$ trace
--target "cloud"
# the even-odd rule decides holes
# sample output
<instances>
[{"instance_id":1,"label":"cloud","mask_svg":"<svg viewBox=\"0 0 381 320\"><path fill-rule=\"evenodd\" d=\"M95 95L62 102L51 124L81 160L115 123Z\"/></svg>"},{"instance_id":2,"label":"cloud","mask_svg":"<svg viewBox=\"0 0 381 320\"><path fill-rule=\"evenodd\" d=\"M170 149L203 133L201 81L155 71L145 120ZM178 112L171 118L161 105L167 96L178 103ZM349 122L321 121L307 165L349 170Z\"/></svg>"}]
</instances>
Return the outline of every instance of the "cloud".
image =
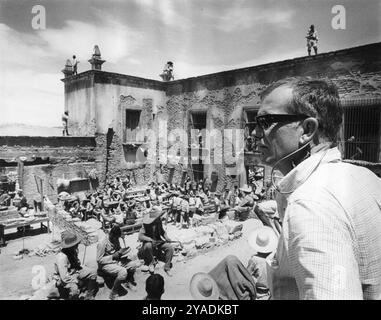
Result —
<instances>
[{"instance_id":1,"label":"cloud","mask_svg":"<svg viewBox=\"0 0 381 320\"><path fill-rule=\"evenodd\" d=\"M63 110L64 101L62 84L60 80L61 76L59 72L55 74L51 73L41 73L37 74L29 70L19 70L16 72L6 72L1 75L5 80L0 83L0 108L1 112L0 123L25 123L33 125L42 124L48 126L55 126L60 125L60 114Z\"/></svg>"},{"instance_id":2,"label":"cloud","mask_svg":"<svg viewBox=\"0 0 381 320\"><path fill-rule=\"evenodd\" d=\"M37 34L31 34L27 35L16 31L8 27L7 25L0 23L0 43L2 43L0 50L0 69L3 73L6 70L21 67L37 65L45 59L48 55L47 51L44 48L45 43Z\"/></svg>"},{"instance_id":3,"label":"cloud","mask_svg":"<svg viewBox=\"0 0 381 320\"><path fill-rule=\"evenodd\" d=\"M32 33L20 33L4 24L0 24L0 43L7 44L0 47L0 110L2 114L0 118L0 123L19 123L53 125L60 125L60 115L64 108L63 85L60 79L64 77L60 71L64 66L66 60L75 54L80 61L79 71L90 69L90 65L87 61L91 56L94 45L99 45L103 57L113 66L118 67L118 62L123 63L127 61L131 64L137 65L141 62L133 57L135 52L140 46L144 46L144 40L141 33L131 29L104 13L99 22L92 24L78 21L68 20L62 29L56 29L50 28Z\"/></svg>"},{"instance_id":4,"label":"cloud","mask_svg":"<svg viewBox=\"0 0 381 320\"><path fill-rule=\"evenodd\" d=\"M66 22L66 26L62 29L48 29L41 33L41 38L49 44L49 50L51 54L55 54L59 56L64 56L71 57L73 53L80 57L90 58L95 44L99 46L102 56L107 57L107 61L114 63L123 58L130 55L142 44L143 36L139 33L128 28L124 25L116 21L109 19L104 19L103 24L99 25L70 20Z\"/></svg>"},{"instance_id":5,"label":"cloud","mask_svg":"<svg viewBox=\"0 0 381 320\"><path fill-rule=\"evenodd\" d=\"M203 75L237 69L251 67L274 62L297 58L298 57L305 56L305 52L304 48L300 48L295 50L290 50L286 52L276 53L269 53L265 55L259 57L234 64L222 64L196 65L189 62L185 60L180 60L175 63L174 73L175 79L181 79L191 77L195 77Z\"/></svg>"},{"instance_id":6,"label":"cloud","mask_svg":"<svg viewBox=\"0 0 381 320\"><path fill-rule=\"evenodd\" d=\"M259 9L241 6L237 6L232 8L227 8L222 16L216 17L217 21L217 28L225 32L233 32L241 29L241 31L252 28L255 30L255 27L262 26L266 27L268 25L277 25L277 27L288 28L292 28L292 19L294 14L292 10L265 9Z\"/></svg>"},{"instance_id":7,"label":"cloud","mask_svg":"<svg viewBox=\"0 0 381 320\"><path fill-rule=\"evenodd\" d=\"M163 26L172 28L175 27L180 30L178 31L191 30L194 23L190 16L191 12L191 1L187 0L134 0L136 4L142 8L144 12L149 18L149 20L158 20Z\"/></svg>"}]
</instances>

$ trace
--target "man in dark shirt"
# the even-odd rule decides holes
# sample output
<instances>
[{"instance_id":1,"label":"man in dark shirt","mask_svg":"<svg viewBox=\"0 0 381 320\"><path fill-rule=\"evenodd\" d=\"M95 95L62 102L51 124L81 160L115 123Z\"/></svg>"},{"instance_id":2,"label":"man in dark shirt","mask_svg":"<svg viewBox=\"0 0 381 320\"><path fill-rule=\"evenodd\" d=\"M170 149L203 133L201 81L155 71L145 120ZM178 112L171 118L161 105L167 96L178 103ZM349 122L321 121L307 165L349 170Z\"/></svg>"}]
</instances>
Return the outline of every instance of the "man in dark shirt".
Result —
<instances>
[{"instance_id":1,"label":"man in dark shirt","mask_svg":"<svg viewBox=\"0 0 381 320\"><path fill-rule=\"evenodd\" d=\"M161 219L162 210L159 206L155 206L150 210L149 214L144 217L143 221L143 225L140 231L138 239L143 242L143 245L139 251L138 256L144 260L145 265L149 266L150 272L154 272L154 254L160 258L160 253L164 253L164 263L165 261L164 270L167 274L167 275L172 276L170 270L172 266L171 260L172 260L174 250L171 244L170 245L171 240L168 236L163 227Z\"/></svg>"}]
</instances>

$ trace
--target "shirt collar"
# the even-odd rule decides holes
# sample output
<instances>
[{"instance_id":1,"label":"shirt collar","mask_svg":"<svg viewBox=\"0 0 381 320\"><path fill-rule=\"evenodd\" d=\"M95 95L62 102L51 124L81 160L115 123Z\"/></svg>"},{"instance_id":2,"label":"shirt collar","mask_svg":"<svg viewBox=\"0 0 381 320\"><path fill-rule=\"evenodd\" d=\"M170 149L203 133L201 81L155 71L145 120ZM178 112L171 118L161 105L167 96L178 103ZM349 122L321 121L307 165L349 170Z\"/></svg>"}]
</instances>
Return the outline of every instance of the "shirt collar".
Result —
<instances>
[{"instance_id":1,"label":"shirt collar","mask_svg":"<svg viewBox=\"0 0 381 320\"><path fill-rule=\"evenodd\" d=\"M325 163L341 161L341 154L337 147L330 148L330 143L324 143L316 146L311 149L311 156L306 159L299 164L293 169L279 182L278 187L281 192L287 193L295 190L306 181L311 174L317 169L317 167Z\"/></svg>"}]
</instances>

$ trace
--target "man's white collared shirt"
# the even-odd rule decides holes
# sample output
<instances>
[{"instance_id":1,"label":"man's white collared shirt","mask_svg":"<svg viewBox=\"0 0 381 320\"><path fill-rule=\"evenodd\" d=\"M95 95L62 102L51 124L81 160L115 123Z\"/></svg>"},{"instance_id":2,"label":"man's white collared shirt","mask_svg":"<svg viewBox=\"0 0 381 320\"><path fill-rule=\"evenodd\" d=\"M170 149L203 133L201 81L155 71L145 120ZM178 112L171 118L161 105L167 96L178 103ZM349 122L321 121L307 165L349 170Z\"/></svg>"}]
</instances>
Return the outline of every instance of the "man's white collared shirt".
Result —
<instances>
[{"instance_id":1,"label":"man's white collared shirt","mask_svg":"<svg viewBox=\"0 0 381 320\"><path fill-rule=\"evenodd\" d=\"M272 293L273 299L381 299L381 180L368 169L342 162L340 152L336 147L313 154L288 173L279 184L280 190L284 192L293 191L290 195L279 195L277 201L280 217L283 222L282 230L274 260L269 268Z\"/></svg>"}]
</instances>

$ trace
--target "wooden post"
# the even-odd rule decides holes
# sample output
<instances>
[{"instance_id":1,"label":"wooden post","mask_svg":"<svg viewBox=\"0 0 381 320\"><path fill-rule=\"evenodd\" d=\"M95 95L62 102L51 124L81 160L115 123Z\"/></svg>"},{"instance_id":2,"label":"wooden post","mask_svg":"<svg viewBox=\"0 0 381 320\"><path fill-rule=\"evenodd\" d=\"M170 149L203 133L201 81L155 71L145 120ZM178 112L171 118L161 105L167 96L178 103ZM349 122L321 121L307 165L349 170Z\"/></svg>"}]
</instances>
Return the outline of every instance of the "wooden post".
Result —
<instances>
[{"instance_id":1,"label":"wooden post","mask_svg":"<svg viewBox=\"0 0 381 320\"><path fill-rule=\"evenodd\" d=\"M41 203L41 210L43 213L44 209L44 201L43 186L43 180L42 178L38 178L40 179L40 187Z\"/></svg>"},{"instance_id":2,"label":"wooden post","mask_svg":"<svg viewBox=\"0 0 381 320\"><path fill-rule=\"evenodd\" d=\"M23 190L24 189L23 180L24 166L24 162L22 160L18 159L17 165L18 169L18 180L19 188Z\"/></svg>"}]
</instances>

